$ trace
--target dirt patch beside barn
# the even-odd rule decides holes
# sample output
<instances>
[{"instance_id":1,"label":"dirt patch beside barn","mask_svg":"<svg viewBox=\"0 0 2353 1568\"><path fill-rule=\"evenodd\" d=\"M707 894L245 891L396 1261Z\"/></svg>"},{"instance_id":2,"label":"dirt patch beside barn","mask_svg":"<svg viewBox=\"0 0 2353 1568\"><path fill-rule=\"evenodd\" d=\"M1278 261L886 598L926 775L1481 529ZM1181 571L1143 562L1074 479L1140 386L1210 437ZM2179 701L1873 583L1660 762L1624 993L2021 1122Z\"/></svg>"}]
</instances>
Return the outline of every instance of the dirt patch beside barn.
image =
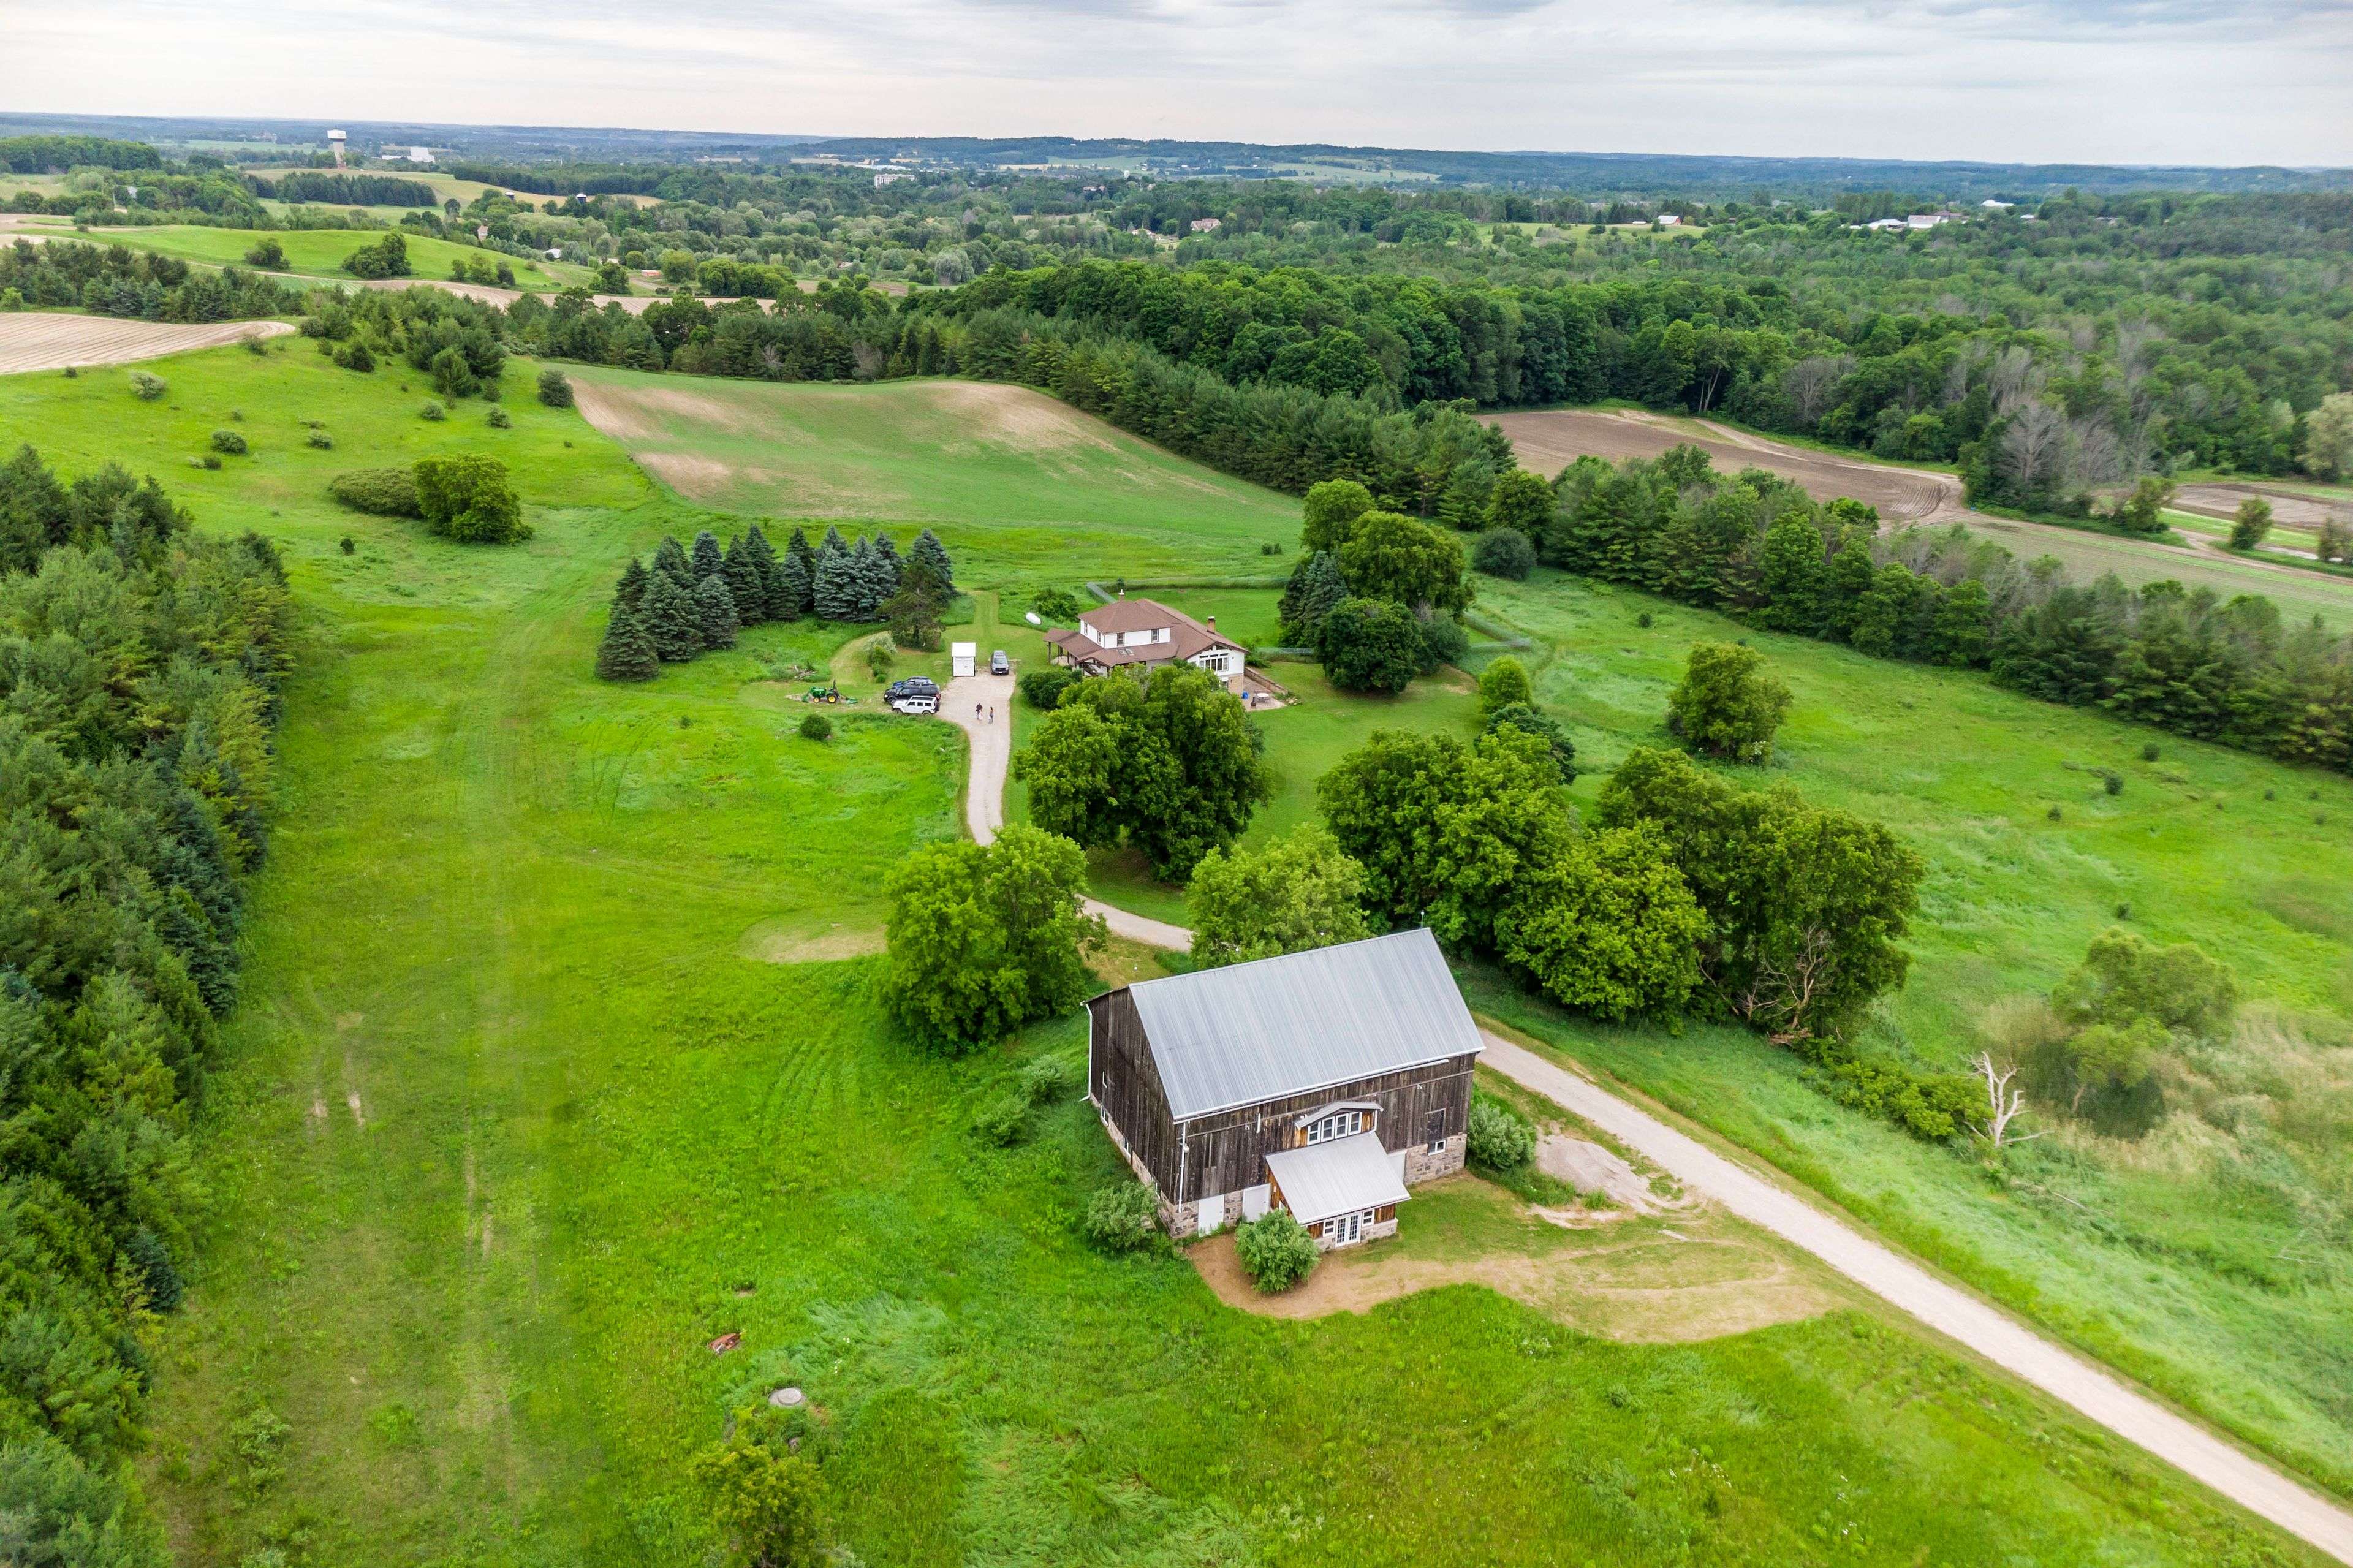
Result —
<instances>
[{"instance_id":1,"label":"dirt patch beside barn","mask_svg":"<svg viewBox=\"0 0 2353 1568\"><path fill-rule=\"evenodd\" d=\"M1677 1342L1745 1332L1852 1305L1852 1295L1812 1266L1725 1215L1694 1210L1668 1224L1633 1215L1609 1229L1566 1231L1477 1176L1460 1176L1416 1189L1414 1199L1401 1207L1398 1237L1324 1255L1305 1283L1281 1296L1260 1293L1241 1270L1230 1232L1194 1244L1186 1253L1206 1283L1229 1306L1271 1318L1304 1319L1366 1310L1409 1294L1456 1285L1484 1286L1578 1331L1626 1342Z\"/></svg>"}]
</instances>

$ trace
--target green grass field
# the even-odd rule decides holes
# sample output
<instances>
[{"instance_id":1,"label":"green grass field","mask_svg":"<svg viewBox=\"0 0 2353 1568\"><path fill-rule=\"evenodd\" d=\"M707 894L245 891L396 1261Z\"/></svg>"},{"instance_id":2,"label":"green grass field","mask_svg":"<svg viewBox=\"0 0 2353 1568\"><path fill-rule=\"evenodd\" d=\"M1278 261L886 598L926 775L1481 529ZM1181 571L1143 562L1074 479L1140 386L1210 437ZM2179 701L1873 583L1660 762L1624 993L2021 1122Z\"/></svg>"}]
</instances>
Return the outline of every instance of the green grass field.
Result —
<instances>
[{"instance_id":1,"label":"green grass field","mask_svg":"<svg viewBox=\"0 0 2353 1568\"><path fill-rule=\"evenodd\" d=\"M91 229L88 237L93 242L121 245L208 265L243 265L246 253L263 237L277 239L287 258L286 270L299 275L351 281L340 263L353 251L379 241L385 231L343 230L261 231L185 226ZM454 260L506 262L522 289L558 289L588 280L587 270L567 264L516 258L404 231L412 275L417 279L448 279Z\"/></svg>"},{"instance_id":2,"label":"green grass field","mask_svg":"<svg viewBox=\"0 0 2353 1568\"><path fill-rule=\"evenodd\" d=\"M1546 574L1525 586L1482 582L1482 607L1535 636L1550 652L1536 688L1576 739L1585 799L1630 745L1664 743L1664 700L1694 640L1745 637L1797 693L1777 763L1758 776L1890 824L1929 860L1910 984L1888 1004L1868 1043L1946 1071L1976 1048L1980 1013L2000 998L2049 991L2097 932L2117 922L2158 942L2193 942L2232 966L2248 1002L2238 1042L2198 1062L2170 1090L2179 1113L2137 1144L2068 1133L2022 1149L2009 1189L1989 1187L1968 1163L1839 1110L1802 1082L1798 1062L1735 1030L1605 1030L1552 1016L1498 983L1486 1004L1802 1175L1888 1232L2066 1335L2341 1489L2353 1489L2353 1299L2344 1269L2353 1105L2353 782L2011 696L1978 677L1881 661L1806 640L1755 633L1716 616ZM2105 795L2099 768L2123 775L2122 794Z\"/></svg>"},{"instance_id":3,"label":"green grass field","mask_svg":"<svg viewBox=\"0 0 2353 1568\"><path fill-rule=\"evenodd\" d=\"M856 715L822 747L790 732L799 711L762 660L825 660L849 632L758 628L742 648L617 689L587 674L610 581L623 555L705 518L655 491L578 418L517 399L513 429L418 422L393 375L353 376L295 349L168 361L169 402L139 405L118 373L0 380L0 418L71 471L112 457L160 475L213 530L262 529L283 546L308 627L282 734L282 802L269 862L254 885L244 1004L227 1028L198 1142L216 1206L185 1309L160 1325L147 1486L187 1563L232 1565L273 1541L301 1563L675 1565L713 1546L683 1462L722 1433L728 1407L788 1380L807 1387L841 1438L827 1495L835 1529L867 1564L1703 1562L2311 1563L2312 1555L2217 1507L2166 1469L1865 1310L1677 1347L1593 1340L1480 1289L1427 1292L1357 1316L1285 1324L1223 1309L1181 1259L1105 1260L1077 1241L1071 1220L1114 1160L1083 1104L1051 1107L1015 1151L982 1149L965 1119L1026 1057L1082 1048L1071 1020L961 1062L913 1054L877 1021L868 962L776 963L738 955L750 933L826 934L871 914L876 879L913 845L956 833L961 748L944 725ZM512 551L467 550L332 507L322 489L333 471L456 447L497 450L515 467L538 537ZM228 1429L259 1408L290 1423L281 1480L248 1470ZM191 437L238 410L256 451L214 475L183 467ZM324 420L334 451L301 446L302 419Z\"/></svg>"}]
</instances>

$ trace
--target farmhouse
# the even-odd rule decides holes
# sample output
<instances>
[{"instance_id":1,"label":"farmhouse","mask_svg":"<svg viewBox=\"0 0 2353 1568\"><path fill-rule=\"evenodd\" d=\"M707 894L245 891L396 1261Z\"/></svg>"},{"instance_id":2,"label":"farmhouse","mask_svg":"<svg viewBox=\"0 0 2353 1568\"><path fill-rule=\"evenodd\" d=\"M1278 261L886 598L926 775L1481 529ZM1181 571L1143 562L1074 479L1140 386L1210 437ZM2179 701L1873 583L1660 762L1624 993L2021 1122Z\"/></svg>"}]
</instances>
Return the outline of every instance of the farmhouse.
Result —
<instances>
[{"instance_id":1,"label":"farmhouse","mask_svg":"<svg viewBox=\"0 0 2353 1568\"><path fill-rule=\"evenodd\" d=\"M1102 675L1119 668L1151 668L1179 661L1212 671L1237 693L1242 690L1246 674L1246 649L1216 633L1214 616L1206 626L1155 601L1123 598L1083 613L1075 630L1051 629L1045 637L1055 648L1054 661L1090 675Z\"/></svg>"},{"instance_id":2,"label":"farmhouse","mask_svg":"<svg viewBox=\"0 0 2353 1568\"><path fill-rule=\"evenodd\" d=\"M1430 931L1425 929L1134 984L1090 1001L1089 1097L1124 1157L1157 1191L1163 1220L1173 1236L1201 1234L1284 1207L1329 1249L1394 1234L1409 1186L1462 1168L1479 1034Z\"/></svg>"}]
</instances>

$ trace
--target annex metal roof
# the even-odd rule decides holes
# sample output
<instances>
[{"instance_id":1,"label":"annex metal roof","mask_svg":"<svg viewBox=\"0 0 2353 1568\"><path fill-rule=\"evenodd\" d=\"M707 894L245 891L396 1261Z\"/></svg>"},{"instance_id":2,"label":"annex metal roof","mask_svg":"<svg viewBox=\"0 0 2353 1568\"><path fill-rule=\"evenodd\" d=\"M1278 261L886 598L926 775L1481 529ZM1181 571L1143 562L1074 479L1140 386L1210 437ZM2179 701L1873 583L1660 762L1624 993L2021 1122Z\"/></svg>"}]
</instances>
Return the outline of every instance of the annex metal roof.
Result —
<instances>
[{"instance_id":1,"label":"annex metal roof","mask_svg":"<svg viewBox=\"0 0 2353 1568\"><path fill-rule=\"evenodd\" d=\"M1178 1121L1480 1052L1480 1035L1430 931L1417 931L1136 984L1129 989L1175 1119Z\"/></svg>"},{"instance_id":2,"label":"annex metal roof","mask_svg":"<svg viewBox=\"0 0 2353 1568\"><path fill-rule=\"evenodd\" d=\"M1399 1157L1385 1150L1377 1134L1367 1131L1320 1144L1271 1152L1264 1157L1271 1177L1293 1217L1305 1226L1338 1215L1409 1201L1409 1195L1398 1172Z\"/></svg>"}]
</instances>

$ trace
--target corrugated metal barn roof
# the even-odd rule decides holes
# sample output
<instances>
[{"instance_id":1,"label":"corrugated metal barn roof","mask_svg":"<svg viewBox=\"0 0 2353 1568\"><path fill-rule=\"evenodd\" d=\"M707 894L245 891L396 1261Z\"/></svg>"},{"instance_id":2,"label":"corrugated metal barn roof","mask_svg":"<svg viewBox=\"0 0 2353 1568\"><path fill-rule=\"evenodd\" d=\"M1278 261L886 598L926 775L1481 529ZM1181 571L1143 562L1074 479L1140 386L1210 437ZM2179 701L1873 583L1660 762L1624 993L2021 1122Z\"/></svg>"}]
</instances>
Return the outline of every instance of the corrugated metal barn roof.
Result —
<instances>
[{"instance_id":1,"label":"corrugated metal barn roof","mask_svg":"<svg viewBox=\"0 0 2353 1568\"><path fill-rule=\"evenodd\" d=\"M1289 1211L1302 1225L1314 1224L1342 1214L1405 1202L1410 1197L1398 1171L1402 1156L1387 1152L1377 1132L1362 1132L1327 1143L1267 1153L1266 1163Z\"/></svg>"},{"instance_id":2,"label":"corrugated metal barn roof","mask_svg":"<svg viewBox=\"0 0 2353 1568\"><path fill-rule=\"evenodd\" d=\"M1481 1051L1480 1036L1431 933L1419 929L1370 940L1136 984L1130 989L1175 1119L1179 1121Z\"/></svg>"}]
</instances>

